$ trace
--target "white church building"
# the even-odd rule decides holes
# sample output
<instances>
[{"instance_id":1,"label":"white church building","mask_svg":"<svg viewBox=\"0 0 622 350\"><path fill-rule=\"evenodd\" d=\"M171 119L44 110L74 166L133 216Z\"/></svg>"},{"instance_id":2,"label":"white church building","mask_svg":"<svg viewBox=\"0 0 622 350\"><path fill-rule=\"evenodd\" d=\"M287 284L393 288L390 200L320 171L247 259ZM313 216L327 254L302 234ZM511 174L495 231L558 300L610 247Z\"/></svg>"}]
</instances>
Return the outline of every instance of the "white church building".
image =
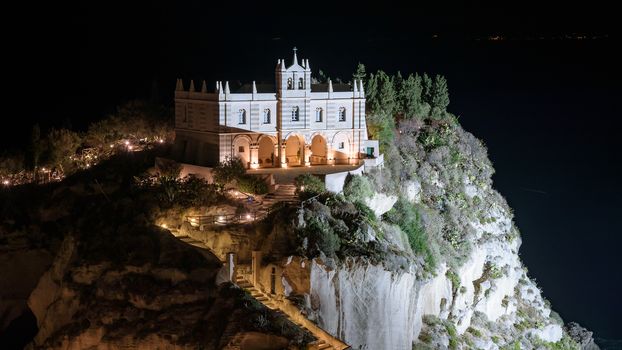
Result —
<instances>
[{"instance_id":1,"label":"white church building","mask_svg":"<svg viewBox=\"0 0 622 350\"><path fill-rule=\"evenodd\" d=\"M198 92L192 80L187 91L182 80L178 78L175 94L175 118L176 140L174 150L175 156L182 162L205 166L213 166L229 157L239 157L248 168L308 166L330 164L359 164L366 160L371 165L381 159L377 140L368 140L365 110L365 95L362 81L354 81L352 85L348 84L313 84L309 59L299 61L294 48L293 63L287 67L284 59L278 59L275 70L275 86L252 83L244 85L232 93L228 82L216 82L216 90L208 92L205 80Z\"/></svg>"}]
</instances>

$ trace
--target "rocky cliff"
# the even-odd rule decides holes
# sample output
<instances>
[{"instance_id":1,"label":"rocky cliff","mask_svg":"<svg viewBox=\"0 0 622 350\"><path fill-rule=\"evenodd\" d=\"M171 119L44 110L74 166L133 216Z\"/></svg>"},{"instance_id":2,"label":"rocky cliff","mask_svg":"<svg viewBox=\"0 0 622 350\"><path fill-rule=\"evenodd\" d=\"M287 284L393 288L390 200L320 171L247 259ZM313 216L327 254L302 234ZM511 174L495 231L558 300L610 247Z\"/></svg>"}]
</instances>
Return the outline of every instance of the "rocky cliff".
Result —
<instances>
[{"instance_id":1,"label":"rocky cliff","mask_svg":"<svg viewBox=\"0 0 622 350\"><path fill-rule=\"evenodd\" d=\"M309 256L316 256L311 267L310 289L307 307L310 317L328 331L358 349L447 349L561 348L572 349L594 344L564 330L564 323L545 298L519 258L520 234L513 221L513 213L503 198L492 186L493 169L482 143L460 127L456 121L449 119L424 123L405 121L399 126L394 146L385 149L389 154L387 167L349 180L342 198L306 204L299 225L299 235ZM358 221L346 218L342 213L350 202L358 208L352 210L367 219ZM330 233L316 239L319 252L308 249L307 243L314 240L313 230ZM342 238L336 247L333 243L332 234Z\"/></svg>"},{"instance_id":2,"label":"rocky cliff","mask_svg":"<svg viewBox=\"0 0 622 350\"><path fill-rule=\"evenodd\" d=\"M102 164L91 171L71 177L60 183L44 187L26 186L3 192L1 198L2 221L0 225L2 256L0 267L2 274L2 326L0 333L3 349L21 348L38 349L107 349L126 348L139 349L236 348L278 349L290 346L303 346L313 340L312 336L282 316L265 307L241 289L219 277L224 268L222 262L209 251L191 246L178 240L168 231L156 225L153 216L161 204L156 192L143 190L135 185L134 175L141 174L154 160L153 154L146 153L118 157ZM25 312L35 316L34 328L24 330L18 316ZM17 333L31 333L35 336L20 343Z\"/></svg>"}]
</instances>

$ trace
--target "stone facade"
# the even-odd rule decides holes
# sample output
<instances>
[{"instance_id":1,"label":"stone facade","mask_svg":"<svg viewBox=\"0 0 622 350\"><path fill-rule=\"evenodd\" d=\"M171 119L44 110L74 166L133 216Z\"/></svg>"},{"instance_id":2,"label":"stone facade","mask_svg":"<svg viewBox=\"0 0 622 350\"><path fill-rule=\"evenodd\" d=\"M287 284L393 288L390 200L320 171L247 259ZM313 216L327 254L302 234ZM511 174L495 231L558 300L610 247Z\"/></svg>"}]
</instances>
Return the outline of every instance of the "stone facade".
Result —
<instances>
[{"instance_id":1,"label":"stone facade","mask_svg":"<svg viewBox=\"0 0 622 350\"><path fill-rule=\"evenodd\" d=\"M216 82L215 90L208 92L205 81L198 92L192 80L188 91L184 88L182 80L178 79L175 94L175 122L176 130L175 157L182 162L200 165L212 166L229 157L239 157L248 168L303 166L326 164L358 164L360 160L379 157L378 141L368 139L365 115L365 95L362 81L354 81L353 85L338 84L334 86L330 80L325 84L312 84L311 71L308 58L299 63L295 49L293 63L287 68L283 59L278 59L275 71L275 87L253 84L240 87L237 92L232 93L228 82Z\"/></svg>"}]
</instances>

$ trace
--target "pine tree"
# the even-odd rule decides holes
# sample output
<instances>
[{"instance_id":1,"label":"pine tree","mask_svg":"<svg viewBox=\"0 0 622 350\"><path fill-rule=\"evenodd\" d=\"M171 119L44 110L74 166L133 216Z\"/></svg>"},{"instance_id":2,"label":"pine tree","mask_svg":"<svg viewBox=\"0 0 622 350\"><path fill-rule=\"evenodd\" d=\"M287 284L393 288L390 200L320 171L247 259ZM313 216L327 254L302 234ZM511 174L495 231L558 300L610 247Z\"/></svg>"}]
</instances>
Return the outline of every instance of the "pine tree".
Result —
<instances>
[{"instance_id":1,"label":"pine tree","mask_svg":"<svg viewBox=\"0 0 622 350\"><path fill-rule=\"evenodd\" d=\"M374 113L375 112L375 108L374 103L371 102L377 100L378 90L377 80L376 76L372 73L371 73L365 85L365 90L367 102L366 101L370 113Z\"/></svg>"},{"instance_id":2,"label":"pine tree","mask_svg":"<svg viewBox=\"0 0 622 350\"><path fill-rule=\"evenodd\" d=\"M401 94L402 104L401 108L402 108L405 118L409 119L415 117L418 113L420 109L421 101L422 88L421 83L421 79L418 75L413 77L412 73L402 84L402 90Z\"/></svg>"},{"instance_id":3,"label":"pine tree","mask_svg":"<svg viewBox=\"0 0 622 350\"><path fill-rule=\"evenodd\" d=\"M394 115L396 103L396 92L394 86L394 80L381 70L374 74L370 74L367 84L367 104L369 111L367 120L370 133L380 141L380 145L381 151L386 149L391 146L394 138L394 132L395 122Z\"/></svg>"},{"instance_id":4,"label":"pine tree","mask_svg":"<svg viewBox=\"0 0 622 350\"><path fill-rule=\"evenodd\" d=\"M376 102L375 100L377 111L381 111L382 113L392 117L395 112L397 99L397 95L394 87L394 83L392 78L382 71L378 71L377 75L378 93L378 97Z\"/></svg>"},{"instance_id":5,"label":"pine tree","mask_svg":"<svg viewBox=\"0 0 622 350\"><path fill-rule=\"evenodd\" d=\"M433 83L433 80L426 74L428 73L424 73L423 76L422 80L422 84L423 90L422 89L423 102L427 103L432 106Z\"/></svg>"},{"instance_id":6,"label":"pine tree","mask_svg":"<svg viewBox=\"0 0 622 350\"><path fill-rule=\"evenodd\" d=\"M402 113L404 112L403 107L404 103L403 102L404 98L403 94L404 94L403 88L404 80L402 75L400 71L398 71L396 75L392 78L394 88L396 96L396 102L395 113Z\"/></svg>"},{"instance_id":7,"label":"pine tree","mask_svg":"<svg viewBox=\"0 0 622 350\"><path fill-rule=\"evenodd\" d=\"M440 75L436 75L434 79L432 98L432 102L431 104L433 108L437 108L441 111L446 111L447 107L449 104L449 96L446 78Z\"/></svg>"},{"instance_id":8,"label":"pine tree","mask_svg":"<svg viewBox=\"0 0 622 350\"><path fill-rule=\"evenodd\" d=\"M356 69L355 73L353 75L353 80L361 80L364 82L366 82L366 75L367 77L365 65L359 62Z\"/></svg>"}]
</instances>

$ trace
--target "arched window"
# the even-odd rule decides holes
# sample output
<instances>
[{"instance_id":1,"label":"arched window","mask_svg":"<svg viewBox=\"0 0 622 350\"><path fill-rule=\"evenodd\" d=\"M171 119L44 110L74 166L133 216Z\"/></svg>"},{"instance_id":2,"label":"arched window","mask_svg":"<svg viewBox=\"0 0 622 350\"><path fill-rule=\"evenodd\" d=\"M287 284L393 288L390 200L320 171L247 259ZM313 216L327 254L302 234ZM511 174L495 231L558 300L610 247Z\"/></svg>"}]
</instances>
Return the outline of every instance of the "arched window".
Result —
<instances>
[{"instance_id":1,"label":"arched window","mask_svg":"<svg viewBox=\"0 0 622 350\"><path fill-rule=\"evenodd\" d=\"M303 78L299 78L298 89L304 89L304 82Z\"/></svg>"},{"instance_id":2,"label":"arched window","mask_svg":"<svg viewBox=\"0 0 622 350\"><path fill-rule=\"evenodd\" d=\"M270 109L265 108L263 112L263 123L266 124L270 124L271 122L271 114Z\"/></svg>"},{"instance_id":3,"label":"arched window","mask_svg":"<svg viewBox=\"0 0 622 350\"><path fill-rule=\"evenodd\" d=\"M293 88L293 82L292 78L288 78L287 83L287 88L288 90L292 90Z\"/></svg>"},{"instance_id":4,"label":"arched window","mask_svg":"<svg viewBox=\"0 0 622 350\"><path fill-rule=\"evenodd\" d=\"M300 107L296 106L292 108L292 121L299 121L299 108Z\"/></svg>"},{"instance_id":5,"label":"arched window","mask_svg":"<svg viewBox=\"0 0 622 350\"><path fill-rule=\"evenodd\" d=\"M239 110L238 119L238 123L241 124L246 124L246 111L245 109L241 109Z\"/></svg>"},{"instance_id":6,"label":"arched window","mask_svg":"<svg viewBox=\"0 0 622 350\"><path fill-rule=\"evenodd\" d=\"M346 111L345 107L340 107L339 110L339 114L338 114L340 123L341 122L346 121Z\"/></svg>"},{"instance_id":7,"label":"arched window","mask_svg":"<svg viewBox=\"0 0 622 350\"><path fill-rule=\"evenodd\" d=\"M320 107L319 106L316 110L316 122L322 122L323 120L323 109Z\"/></svg>"}]
</instances>

